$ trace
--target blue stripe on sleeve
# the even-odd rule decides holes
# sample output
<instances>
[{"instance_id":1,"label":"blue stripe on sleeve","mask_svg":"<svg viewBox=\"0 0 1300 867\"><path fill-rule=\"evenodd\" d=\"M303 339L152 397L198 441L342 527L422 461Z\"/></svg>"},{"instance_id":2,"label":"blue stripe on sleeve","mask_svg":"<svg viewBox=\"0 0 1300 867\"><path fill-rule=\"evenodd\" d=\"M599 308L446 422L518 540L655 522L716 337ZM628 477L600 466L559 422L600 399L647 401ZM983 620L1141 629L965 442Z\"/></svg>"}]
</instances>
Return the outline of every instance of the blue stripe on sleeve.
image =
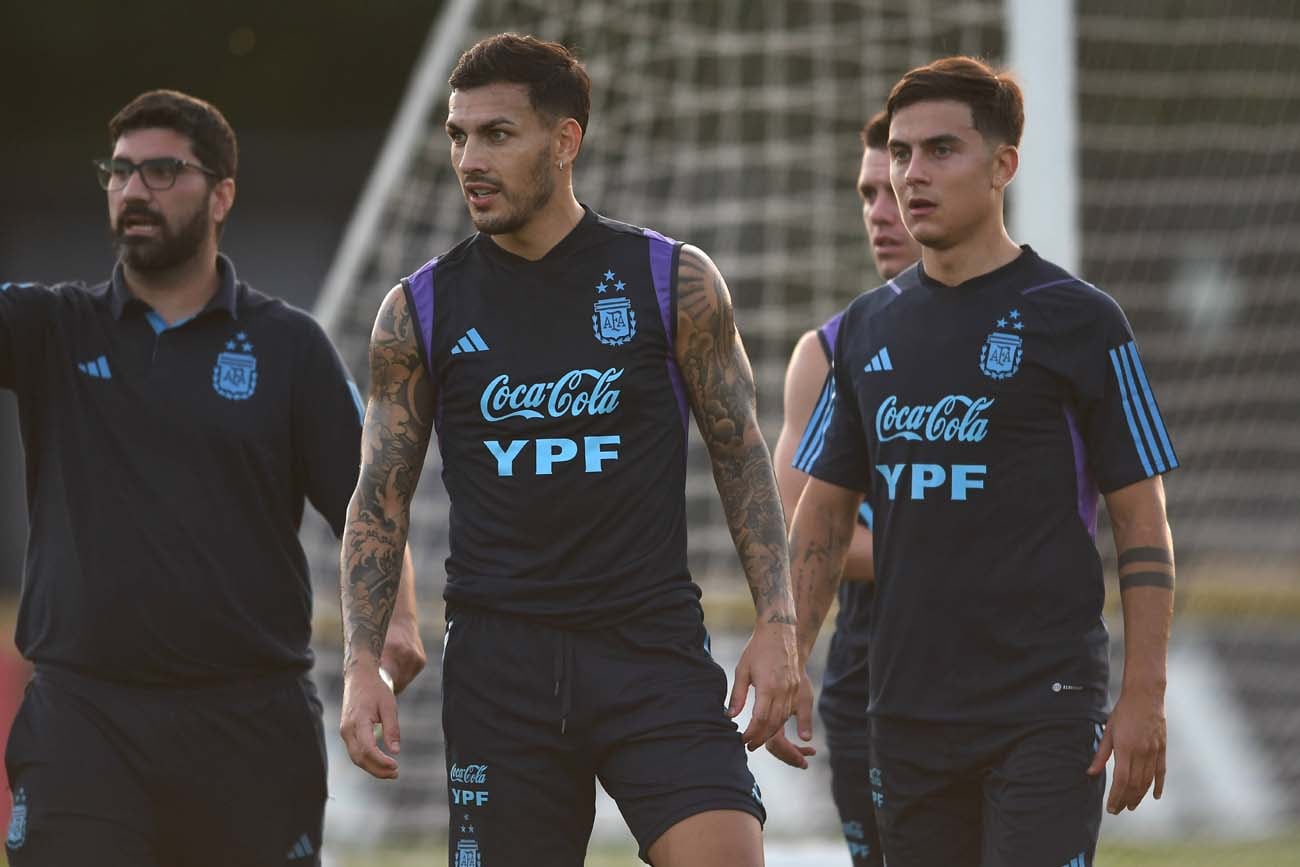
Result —
<instances>
[{"instance_id":1,"label":"blue stripe on sleeve","mask_svg":"<svg viewBox=\"0 0 1300 867\"><path fill-rule=\"evenodd\" d=\"M796 452L793 464L798 469L803 462L807 452L811 446L824 414L829 409L833 383L828 381L811 416L808 421Z\"/></svg>"},{"instance_id":2,"label":"blue stripe on sleeve","mask_svg":"<svg viewBox=\"0 0 1300 867\"><path fill-rule=\"evenodd\" d=\"M1119 348L1119 356L1128 386L1128 391L1135 415L1144 434L1145 442L1158 472L1164 472L1166 468L1163 456L1159 451L1157 442L1149 421L1145 406L1141 399L1126 351L1127 344Z\"/></svg>"},{"instance_id":3,"label":"blue stripe on sleeve","mask_svg":"<svg viewBox=\"0 0 1300 867\"><path fill-rule=\"evenodd\" d=\"M1116 349L1110 349L1109 353L1115 373L1120 393L1121 400L1125 415L1139 458L1148 477L1153 474L1152 469L1135 422L1118 354Z\"/></svg>"},{"instance_id":4,"label":"blue stripe on sleeve","mask_svg":"<svg viewBox=\"0 0 1300 867\"><path fill-rule=\"evenodd\" d=\"M865 501L860 506L858 515L861 522L869 529L874 529L874 514L870 504Z\"/></svg>"},{"instance_id":5,"label":"blue stripe on sleeve","mask_svg":"<svg viewBox=\"0 0 1300 867\"><path fill-rule=\"evenodd\" d=\"M365 411L364 403L358 388L354 382L350 378L347 382L360 422L364 423Z\"/></svg>"},{"instance_id":6,"label":"blue stripe on sleeve","mask_svg":"<svg viewBox=\"0 0 1300 867\"><path fill-rule=\"evenodd\" d=\"M811 452L804 457L801 464L796 467L806 473L811 474L811 469L823 451L829 427L834 414L835 394L834 383L830 382L830 401L816 435Z\"/></svg>"},{"instance_id":7,"label":"blue stripe on sleeve","mask_svg":"<svg viewBox=\"0 0 1300 867\"><path fill-rule=\"evenodd\" d=\"M1154 396L1149 384L1135 343L1131 341L1126 347L1140 384L1143 397L1146 403L1148 411L1158 435L1170 469L1177 468L1179 464L1168 436L1167 431Z\"/></svg>"}]
</instances>

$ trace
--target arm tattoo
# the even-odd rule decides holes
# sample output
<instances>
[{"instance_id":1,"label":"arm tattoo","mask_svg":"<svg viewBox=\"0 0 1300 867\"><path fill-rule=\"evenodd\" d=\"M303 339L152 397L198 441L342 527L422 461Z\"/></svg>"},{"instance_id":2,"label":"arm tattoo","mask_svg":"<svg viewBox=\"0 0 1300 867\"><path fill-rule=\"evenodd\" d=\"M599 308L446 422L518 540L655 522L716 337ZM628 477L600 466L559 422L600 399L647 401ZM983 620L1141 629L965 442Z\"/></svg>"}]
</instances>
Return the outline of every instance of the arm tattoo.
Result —
<instances>
[{"instance_id":1,"label":"arm tattoo","mask_svg":"<svg viewBox=\"0 0 1300 867\"><path fill-rule=\"evenodd\" d=\"M715 479L731 533L745 572L757 612L769 623L791 623L789 569L784 517L770 456L757 424L755 383L750 365L736 330L731 300L722 276L710 260L695 248L683 247L679 258L676 354L698 426L710 456Z\"/></svg>"},{"instance_id":2,"label":"arm tattoo","mask_svg":"<svg viewBox=\"0 0 1300 867\"><path fill-rule=\"evenodd\" d=\"M823 506L818 508L813 522L809 522L813 528L825 528L825 537L807 536L796 527L790 536L791 565L796 596L796 608L798 615L798 636L800 647L811 650L837 591L854 529L853 516L846 522L838 517L835 510Z\"/></svg>"},{"instance_id":3,"label":"arm tattoo","mask_svg":"<svg viewBox=\"0 0 1300 867\"><path fill-rule=\"evenodd\" d=\"M370 349L371 386L362 435L360 477L349 507L341 554L341 595L343 612L345 672L358 662L358 653L367 652L378 662L397 595L409 523L409 511L432 431L433 390L430 378L422 363L403 289L399 287L391 291L380 310L372 334Z\"/></svg>"},{"instance_id":4,"label":"arm tattoo","mask_svg":"<svg viewBox=\"0 0 1300 867\"><path fill-rule=\"evenodd\" d=\"M1156 587L1173 590L1175 578L1173 574L1159 571L1146 571L1123 574L1119 577L1119 585L1122 592L1132 587Z\"/></svg>"},{"instance_id":5,"label":"arm tattoo","mask_svg":"<svg viewBox=\"0 0 1300 867\"><path fill-rule=\"evenodd\" d=\"M1166 549L1158 547L1136 547L1125 550L1118 555L1118 567L1122 568L1135 563L1155 563L1169 565L1173 565L1172 553Z\"/></svg>"},{"instance_id":6,"label":"arm tattoo","mask_svg":"<svg viewBox=\"0 0 1300 867\"><path fill-rule=\"evenodd\" d=\"M1132 587L1157 587L1174 590L1174 573L1152 569L1123 573L1123 568L1136 564L1158 564L1172 567L1174 563L1172 552L1164 547L1147 546L1128 548L1118 554L1118 566L1121 571L1119 582L1121 592Z\"/></svg>"}]
</instances>

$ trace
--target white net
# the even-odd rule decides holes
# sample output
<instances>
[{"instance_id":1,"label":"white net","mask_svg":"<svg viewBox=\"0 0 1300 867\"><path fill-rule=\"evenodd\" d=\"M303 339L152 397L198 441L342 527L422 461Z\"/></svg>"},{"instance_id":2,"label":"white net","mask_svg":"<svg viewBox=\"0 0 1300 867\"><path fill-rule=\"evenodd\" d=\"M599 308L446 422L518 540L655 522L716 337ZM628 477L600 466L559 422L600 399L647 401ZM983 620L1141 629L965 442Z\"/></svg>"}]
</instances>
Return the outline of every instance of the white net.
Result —
<instances>
[{"instance_id":1,"label":"white net","mask_svg":"<svg viewBox=\"0 0 1300 867\"><path fill-rule=\"evenodd\" d=\"M1294 588L1300 575L1300 260L1300 24L1295 3L1270 0L1144 4L1089 0L1078 11L1083 275L1118 297L1133 321L1184 466L1168 483L1183 576L1194 581L1271 579ZM860 154L857 132L905 69L954 52L1001 60L1005 42L1002 0L858 0L785 0L586 2L578 0L482 0L456 48L503 29L526 32L570 44L585 59L594 83L592 121L574 176L578 198L613 218L658 229L709 251L730 284L759 385L762 426L775 436L785 362L797 335L827 318L873 281L854 185ZM348 362L364 383L366 341L382 295L401 277L472 231L445 150L445 85L427 97L419 127L395 143L409 158L365 235L362 255L323 318ZM436 676L425 676L403 704L403 783L373 787L336 754L330 832L336 839L388 832L413 837L442 835L444 787ZM709 596L745 592L702 448L695 442L687 485L691 568ZM446 504L432 449L414 512L412 536L426 604L438 598L446 549ZM1280 744L1300 744L1298 696L1276 689L1268 694ZM322 599L335 598L336 544L324 534L313 535L312 557ZM318 643L322 691L338 699L337 629L324 629ZM804 827L834 828L821 780L817 819ZM441 620L425 605L430 647L436 649ZM1257 646L1229 638L1226 650Z\"/></svg>"},{"instance_id":2,"label":"white net","mask_svg":"<svg viewBox=\"0 0 1300 867\"><path fill-rule=\"evenodd\" d=\"M1300 658L1294 619L1300 574L1300 245L1300 5L1292 0L1210 0L1136 5L1122 0L1081 1L1077 19L1083 274L1118 298L1130 318L1183 465L1166 483L1185 611L1177 629L1206 639L1278 784L1286 791L1300 792L1300 682L1293 674ZM1300 798L1290 797L1282 808L1300 817Z\"/></svg>"}]
</instances>

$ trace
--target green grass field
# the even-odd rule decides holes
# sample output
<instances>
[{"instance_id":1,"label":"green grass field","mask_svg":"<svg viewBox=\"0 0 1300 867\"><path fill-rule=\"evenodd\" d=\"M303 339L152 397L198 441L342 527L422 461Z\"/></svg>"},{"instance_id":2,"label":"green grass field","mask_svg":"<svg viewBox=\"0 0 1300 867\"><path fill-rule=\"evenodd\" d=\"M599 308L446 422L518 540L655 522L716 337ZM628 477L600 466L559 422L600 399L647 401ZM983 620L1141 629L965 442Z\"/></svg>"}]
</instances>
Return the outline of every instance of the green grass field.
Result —
<instances>
[{"instance_id":1,"label":"green grass field","mask_svg":"<svg viewBox=\"0 0 1300 867\"><path fill-rule=\"evenodd\" d=\"M1219 843L1199 840L1180 844L1142 845L1113 843L1102 845L1096 860L1096 867L1300 867L1300 828L1290 834L1271 840L1247 843ZM438 846L422 850L386 851L352 855L342 858L342 867L437 867L446 861L445 847ZM590 852L585 867L637 867L643 863L631 852L625 850L613 851L597 849ZM842 867L837 863L827 867Z\"/></svg>"}]
</instances>

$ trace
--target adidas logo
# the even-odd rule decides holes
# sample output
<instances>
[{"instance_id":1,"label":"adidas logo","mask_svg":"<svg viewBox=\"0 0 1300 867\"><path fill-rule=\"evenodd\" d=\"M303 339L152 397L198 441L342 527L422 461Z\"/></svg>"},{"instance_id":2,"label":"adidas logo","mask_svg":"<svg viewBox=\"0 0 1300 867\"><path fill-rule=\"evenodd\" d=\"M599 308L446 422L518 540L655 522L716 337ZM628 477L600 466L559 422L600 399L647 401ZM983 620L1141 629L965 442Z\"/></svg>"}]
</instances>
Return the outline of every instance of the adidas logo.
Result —
<instances>
[{"instance_id":1,"label":"adidas logo","mask_svg":"<svg viewBox=\"0 0 1300 867\"><path fill-rule=\"evenodd\" d=\"M293 860L307 858L313 855L315 851L307 834L304 833L290 849L286 855L286 860Z\"/></svg>"},{"instance_id":2,"label":"adidas logo","mask_svg":"<svg viewBox=\"0 0 1300 867\"><path fill-rule=\"evenodd\" d=\"M864 371L869 372L892 371L893 368L887 348L881 348L871 360L868 364L864 366Z\"/></svg>"},{"instance_id":3,"label":"adidas logo","mask_svg":"<svg viewBox=\"0 0 1300 867\"><path fill-rule=\"evenodd\" d=\"M481 352L488 351L489 347L482 338L475 328L471 328L464 336L460 338L455 347L451 350L451 354L455 355L465 353Z\"/></svg>"},{"instance_id":4,"label":"adidas logo","mask_svg":"<svg viewBox=\"0 0 1300 867\"><path fill-rule=\"evenodd\" d=\"M106 357L102 355L96 359L88 362L77 363L77 367L81 372L94 378L111 379L111 372Z\"/></svg>"}]
</instances>

